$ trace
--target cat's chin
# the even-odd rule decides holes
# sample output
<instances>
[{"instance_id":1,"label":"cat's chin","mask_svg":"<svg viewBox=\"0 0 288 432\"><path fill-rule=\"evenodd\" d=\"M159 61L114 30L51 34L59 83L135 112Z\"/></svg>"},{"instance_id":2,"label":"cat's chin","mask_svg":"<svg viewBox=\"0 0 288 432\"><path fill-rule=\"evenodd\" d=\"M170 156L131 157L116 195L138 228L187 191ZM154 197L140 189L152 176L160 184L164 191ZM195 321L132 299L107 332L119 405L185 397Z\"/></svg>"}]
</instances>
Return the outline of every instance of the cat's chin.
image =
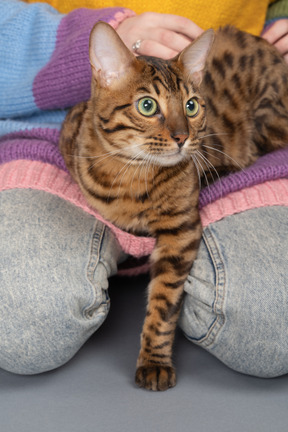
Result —
<instances>
[{"instance_id":1,"label":"cat's chin","mask_svg":"<svg viewBox=\"0 0 288 432\"><path fill-rule=\"evenodd\" d=\"M185 155L181 153L177 153L173 154L166 154L159 156L161 155L154 155L153 157L153 161L155 165L163 166L167 166L168 167L176 165L187 159L187 155Z\"/></svg>"}]
</instances>

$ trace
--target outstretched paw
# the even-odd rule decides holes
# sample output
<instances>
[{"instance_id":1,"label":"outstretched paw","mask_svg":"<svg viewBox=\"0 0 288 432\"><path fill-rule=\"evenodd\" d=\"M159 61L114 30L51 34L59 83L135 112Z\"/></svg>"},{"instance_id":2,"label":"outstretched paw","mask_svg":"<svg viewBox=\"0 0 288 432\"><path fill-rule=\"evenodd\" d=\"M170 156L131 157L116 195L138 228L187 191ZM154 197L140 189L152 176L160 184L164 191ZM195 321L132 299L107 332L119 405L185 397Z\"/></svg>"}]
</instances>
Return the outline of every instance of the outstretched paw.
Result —
<instances>
[{"instance_id":1,"label":"outstretched paw","mask_svg":"<svg viewBox=\"0 0 288 432\"><path fill-rule=\"evenodd\" d=\"M137 368L136 372L135 381L138 386L149 390L158 391L163 391L175 386L176 384L176 376L174 368L170 366L152 365L146 366L141 366Z\"/></svg>"}]
</instances>

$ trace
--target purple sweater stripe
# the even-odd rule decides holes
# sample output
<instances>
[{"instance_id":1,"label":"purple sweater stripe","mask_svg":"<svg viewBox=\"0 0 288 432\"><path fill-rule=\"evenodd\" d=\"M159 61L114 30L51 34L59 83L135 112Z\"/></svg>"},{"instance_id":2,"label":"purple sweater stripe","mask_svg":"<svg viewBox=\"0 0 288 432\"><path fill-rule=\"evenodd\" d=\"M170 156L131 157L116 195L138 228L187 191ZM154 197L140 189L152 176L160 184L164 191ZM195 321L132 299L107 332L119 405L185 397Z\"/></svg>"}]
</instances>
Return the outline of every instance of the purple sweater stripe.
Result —
<instances>
[{"instance_id":1,"label":"purple sweater stripe","mask_svg":"<svg viewBox=\"0 0 288 432\"><path fill-rule=\"evenodd\" d=\"M57 32L57 37L55 49L48 64L41 70L35 78L33 85L33 91L35 102L40 109L55 109L68 107L85 100L89 99L90 93L91 72L89 61L89 35L92 28L95 23L100 20L108 22L112 20L117 12L123 11L123 8L108 8L99 10L85 9L78 9L71 12L62 19ZM74 30L79 28L79 32Z\"/></svg>"},{"instance_id":2,"label":"purple sweater stripe","mask_svg":"<svg viewBox=\"0 0 288 432\"><path fill-rule=\"evenodd\" d=\"M230 193L268 181L288 177L288 148L265 155L257 160L256 163L242 171L229 175L202 190L200 196L200 208L202 208L206 205Z\"/></svg>"},{"instance_id":3,"label":"purple sweater stripe","mask_svg":"<svg viewBox=\"0 0 288 432\"><path fill-rule=\"evenodd\" d=\"M0 164L6 163L15 160L23 159L39 161L57 166L61 170L67 171L63 158L59 151L58 145L59 135L59 131L51 129L33 129L33 130L10 134L5 136L0 139Z\"/></svg>"}]
</instances>

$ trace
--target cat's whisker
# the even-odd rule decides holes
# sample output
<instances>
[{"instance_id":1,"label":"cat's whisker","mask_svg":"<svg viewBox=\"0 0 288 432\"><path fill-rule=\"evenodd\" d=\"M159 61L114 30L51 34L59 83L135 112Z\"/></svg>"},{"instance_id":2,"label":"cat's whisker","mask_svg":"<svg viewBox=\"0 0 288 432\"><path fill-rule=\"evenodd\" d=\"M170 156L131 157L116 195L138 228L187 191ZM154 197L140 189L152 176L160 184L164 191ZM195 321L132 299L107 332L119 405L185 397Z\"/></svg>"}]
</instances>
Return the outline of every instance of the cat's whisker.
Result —
<instances>
[{"instance_id":1,"label":"cat's whisker","mask_svg":"<svg viewBox=\"0 0 288 432\"><path fill-rule=\"evenodd\" d=\"M125 177L127 172L132 165L134 160L137 159L137 155L135 155L131 160L126 163L119 172L113 181L111 188L113 187L115 181L120 175L123 170L125 171L123 172L119 183L117 196L119 196L123 180Z\"/></svg>"},{"instance_id":2,"label":"cat's whisker","mask_svg":"<svg viewBox=\"0 0 288 432\"><path fill-rule=\"evenodd\" d=\"M134 183L134 179L137 172L140 168L142 171L142 166L147 157L147 155L145 151L143 149L142 151L138 153L137 157L144 155L144 157L140 162L134 171L133 177L132 177L130 185L130 194L133 199L132 188ZM139 180L141 176L141 171L140 171L138 179L138 190L140 186L139 181ZM135 191L135 198L136 196L137 195Z\"/></svg>"},{"instance_id":3,"label":"cat's whisker","mask_svg":"<svg viewBox=\"0 0 288 432\"><path fill-rule=\"evenodd\" d=\"M114 155L107 155L105 156L104 156L98 160L96 161L98 162L93 163L89 166L88 171L90 171L105 160L109 159L110 158L112 159L116 156Z\"/></svg>"},{"instance_id":4,"label":"cat's whisker","mask_svg":"<svg viewBox=\"0 0 288 432\"><path fill-rule=\"evenodd\" d=\"M87 157L88 158L86 159L90 159L93 161L97 160L96 162L91 164L88 170L90 171L92 169L105 160L109 159L110 158L112 159L118 155L122 155L122 151L118 149L117 150L108 152L101 155L102 156L97 156ZM80 157L82 158L86 158L86 157Z\"/></svg>"},{"instance_id":5,"label":"cat's whisker","mask_svg":"<svg viewBox=\"0 0 288 432\"><path fill-rule=\"evenodd\" d=\"M149 167L150 159L151 154L147 153L144 158L143 162L142 162L140 171L138 179L138 184L139 186L139 181L142 175L142 171L144 168L144 177L145 185L147 196L149 196L148 190L147 179L147 171Z\"/></svg>"},{"instance_id":6,"label":"cat's whisker","mask_svg":"<svg viewBox=\"0 0 288 432\"><path fill-rule=\"evenodd\" d=\"M141 165L142 164L139 164L134 171L130 184L130 195L133 200L133 192L132 188L133 190L134 179L137 172ZM136 197L136 194L135 195Z\"/></svg>"},{"instance_id":7,"label":"cat's whisker","mask_svg":"<svg viewBox=\"0 0 288 432\"><path fill-rule=\"evenodd\" d=\"M206 174L206 170L207 168L209 172L214 183L214 178L209 165L207 163L207 159L202 156L201 152L197 150L196 153L196 157L200 158L203 162L206 168L205 170L203 167L203 174L205 178L206 184L208 187L210 183L211 182L209 182Z\"/></svg>"},{"instance_id":8,"label":"cat's whisker","mask_svg":"<svg viewBox=\"0 0 288 432\"><path fill-rule=\"evenodd\" d=\"M110 151L102 154L98 156L89 155L91 156L81 156L73 154L68 154L67 152L67 156L71 156L75 158L84 159L98 159L107 156L117 154L121 155L123 152L124 151L129 150L131 149L131 145L118 149L112 150ZM136 144L138 145L133 144L133 148L138 147L140 147L144 144Z\"/></svg>"},{"instance_id":9,"label":"cat's whisker","mask_svg":"<svg viewBox=\"0 0 288 432\"><path fill-rule=\"evenodd\" d=\"M191 158L193 162L197 172L198 177L199 189L201 189L201 177L199 169L198 164L197 156L194 154L190 156L192 157Z\"/></svg>"},{"instance_id":10,"label":"cat's whisker","mask_svg":"<svg viewBox=\"0 0 288 432\"><path fill-rule=\"evenodd\" d=\"M208 137L217 136L227 136L232 134L226 133L213 133L209 134L197 137L200 139L203 139Z\"/></svg>"},{"instance_id":11,"label":"cat's whisker","mask_svg":"<svg viewBox=\"0 0 288 432\"><path fill-rule=\"evenodd\" d=\"M209 182L207 177L206 172L202 164L197 156L199 156L199 155L198 151L195 155L197 161L199 166L200 166L202 172L208 189L209 190L209 194L211 195L210 192L210 187ZM204 160L205 166L206 164ZM211 200L211 196L210 197Z\"/></svg>"},{"instance_id":12,"label":"cat's whisker","mask_svg":"<svg viewBox=\"0 0 288 432\"><path fill-rule=\"evenodd\" d=\"M130 185L130 194L133 199L132 187L133 189L134 179L136 174L139 169L140 169L139 175L138 178L138 189L139 191L140 187L139 181L141 177L141 174L143 166L148 156L144 150L140 151L142 152L139 152L137 157L141 156L142 158L142 159L135 170L134 171L133 177L132 177ZM135 196L136 197L137 195L137 189L136 187Z\"/></svg>"},{"instance_id":13,"label":"cat's whisker","mask_svg":"<svg viewBox=\"0 0 288 432\"><path fill-rule=\"evenodd\" d=\"M121 169L114 178L111 184L109 192L107 199L109 200L110 196L111 196L111 192L115 183L122 172L127 166L127 170L128 168L131 163L131 161L127 161L129 162L125 163ZM117 198L119 195L119 189L121 185L121 181L118 187L118 191ZM123 176L120 178L123 179ZM126 170L124 173L125 174Z\"/></svg>"},{"instance_id":14,"label":"cat's whisker","mask_svg":"<svg viewBox=\"0 0 288 432\"><path fill-rule=\"evenodd\" d=\"M154 189L155 184L154 183L155 175L154 177L155 165L155 159L153 155L150 156L152 156L151 159L151 163L153 170L152 181L152 185Z\"/></svg>"},{"instance_id":15,"label":"cat's whisker","mask_svg":"<svg viewBox=\"0 0 288 432\"><path fill-rule=\"evenodd\" d=\"M211 156L211 153L209 151L205 150L202 148L201 147L201 151L202 155L204 153L209 156ZM213 158L215 158L221 162L224 161L222 160L224 159L219 156L217 156L213 154Z\"/></svg>"},{"instance_id":16,"label":"cat's whisker","mask_svg":"<svg viewBox=\"0 0 288 432\"><path fill-rule=\"evenodd\" d=\"M89 159L92 161L97 160L95 163L91 164L89 168L88 169L89 171L99 164L100 163L107 159L116 157L117 155L121 156L125 150L131 150L131 146L127 146L122 149L119 149L104 153L102 155L98 156L84 156L72 155L73 157L83 159ZM143 146L141 145L143 144L137 144L139 145L134 145L134 148Z\"/></svg>"},{"instance_id":17,"label":"cat's whisker","mask_svg":"<svg viewBox=\"0 0 288 432\"><path fill-rule=\"evenodd\" d=\"M147 191L146 176L146 170L145 170L147 163L148 157L149 159L149 154L146 154L143 161L142 160L141 168L139 173L138 182L138 187L139 185L140 187L139 182L142 176L142 172L144 169L144 181L146 189Z\"/></svg>"},{"instance_id":18,"label":"cat's whisker","mask_svg":"<svg viewBox=\"0 0 288 432\"><path fill-rule=\"evenodd\" d=\"M141 159L137 165L136 169L134 169L134 171L132 179L130 185L130 194L133 199L132 188L134 181L135 176L139 168L140 170L140 171L138 179L138 190L139 188L139 181L141 177L141 174L143 167L144 164L145 166L146 160L148 156L144 150L142 150L136 154L127 164L124 165L127 166L127 167L124 173L123 173L119 187L121 186L123 178L125 175L129 167L132 165L133 161L134 161L141 157Z\"/></svg>"},{"instance_id":19,"label":"cat's whisker","mask_svg":"<svg viewBox=\"0 0 288 432\"><path fill-rule=\"evenodd\" d=\"M122 175L121 178L118 188L118 191L117 196L118 198L120 193L122 182L129 168L133 163L133 161L137 159L143 152L143 150L142 150L135 155L126 163L124 165L118 173L116 177L114 179L111 185L109 193L109 198L111 194L111 189L112 189L115 182L119 177L123 170L125 170Z\"/></svg>"},{"instance_id":20,"label":"cat's whisker","mask_svg":"<svg viewBox=\"0 0 288 432\"><path fill-rule=\"evenodd\" d=\"M211 162L199 151L197 152L199 155L199 156L204 162L207 167L214 183L214 180L213 173L210 168L211 167L216 174L218 179L221 190L221 198L223 197L223 193L221 177L220 177L218 172L217 170ZM208 187L210 198L210 202L212 202L211 192L210 190L210 186L208 183ZM223 211L222 205L223 207L223 204L221 200L219 200L222 209ZM207 177L206 180L207 182Z\"/></svg>"},{"instance_id":21,"label":"cat's whisker","mask_svg":"<svg viewBox=\"0 0 288 432\"><path fill-rule=\"evenodd\" d=\"M153 155L149 154L149 158L148 156L147 161L145 175L146 191L148 197L149 197L148 186L148 182L147 178L148 176L148 172L152 166L153 170L153 174L154 174L154 167L152 162L153 160ZM152 175L152 180L154 176L154 175Z\"/></svg>"},{"instance_id":22,"label":"cat's whisker","mask_svg":"<svg viewBox=\"0 0 288 432\"><path fill-rule=\"evenodd\" d=\"M212 173L211 173L206 161L201 156L202 156L200 152L196 152L199 154L197 155L197 154L194 155L197 161L197 162L201 169L202 174L203 173L202 177L201 175L198 171L198 175L200 175L200 190L201 188L201 179L204 177L207 187L210 198L210 202L212 202L212 195L211 193L209 181L207 177L206 172L203 166L199 160L199 158L200 157L203 162L204 162L206 167L208 167L209 171L211 174L211 175L213 179ZM214 182L214 179L213 180Z\"/></svg>"},{"instance_id":23,"label":"cat's whisker","mask_svg":"<svg viewBox=\"0 0 288 432\"><path fill-rule=\"evenodd\" d=\"M107 155L108 155L116 153L120 153L120 151L118 150L113 152L103 153L102 155L98 156L86 156L72 155L68 155L68 154L66 155L71 156L75 158L76 159L94 159L92 160L104 157Z\"/></svg>"},{"instance_id":24,"label":"cat's whisker","mask_svg":"<svg viewBox=\"0 0 288 432\"><path fill-rule=\"evenodd\" d=\"M96 167L104 161L111 158L112 159L116 157L118 156L116 155L121 155L120 151L119 153L118 151L117 154L109 155L105 156L102 158L98 160L95 163L91 164L89 168L88 167L88 171L90 171L94 168Z\"/></svg>"},{"instance_id":25,"label":"cat's whisker","mask_svg":"<svg viewBox=\"0 0 288 432\"><path fill-rule=\"evenodd\" d=\"M213 147L202 144L204 145L202 146L208 149L214 150L222 154L229 159L235 164L236 164L241 171L244 169L244 166L243 166L237 161L226 153L221 150L218 149L213 146Z\"/></svg>"},{"instance_id":26,"label":"cat's whisker","mask_svg":"<svg viewBox=\"0 0 288 432\"><path fill-rule=\"evenodd\" d=\"M105 153L100 154L102 155L96 156L97 155L93 156L94 155L87 156L71 155L67 154L67 156L71 156L76 159L91 159L89 160L102 159L102 158L104 159L107 157L112 156L116 154L121 154L121 150L118 149L116 150Z\"/></svg>"},{"instance_id":27,"label":"cat's whisker","mask_svg":"<svg viewBox=\"0 0 288 432\"><path fill-rule=\"evenodd\" d=\"M212 201L212 196L210 190L210 185L207 177L206 172L202 164L199 159L199 156L201 156L201 153L199 152L195 153L194 152L193 159L194 165L196 165L196 167L199 179L199 186L201 190L202 188L202 178L204 178L209 192L210 197L210 201ZM205 164L207 167L207 165L206 161L201 158ZM197 167L198 164L198 169ZM202 175L200 174L203 173ZM195 164L197 163L197 165ZM195 162L196 160L196 163Z\"/></svg>"},{"instance_id":28,"label":"cat's whisker","mask_svg":"<svg viewBox=\"0 0 288 432\"><path fill-rule=\"evenodd\" d=\"M213 181L213 182L215 181L214 179L213 172L211 171L211 167L212 169L216 175L219 182L221 182L221 178L216 168L202 152L198 150L197 153L199 156L204 162L208 169L210 174Z\"/></svg>"}]
</instances>

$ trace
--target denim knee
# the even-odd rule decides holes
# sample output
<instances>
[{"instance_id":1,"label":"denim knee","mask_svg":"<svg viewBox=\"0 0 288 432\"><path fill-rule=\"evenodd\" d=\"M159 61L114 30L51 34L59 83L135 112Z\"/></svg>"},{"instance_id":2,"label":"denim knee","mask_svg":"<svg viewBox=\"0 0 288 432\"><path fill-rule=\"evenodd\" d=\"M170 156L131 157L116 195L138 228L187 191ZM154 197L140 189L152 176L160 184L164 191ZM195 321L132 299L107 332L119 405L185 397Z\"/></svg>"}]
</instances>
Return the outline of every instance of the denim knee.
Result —
<instances>
[{"instance_id":1,"label":"denim knee","mask_svg":"<svg viewBox=\"0 0 288 432\"><path fill-rule=\"evenodd\" d=\"M0 367L11 372L22 374L34 374L57 368L70 360L90 336L95 332L105 319L109 310L108 277L116 272L118 259L121 254L120 247L108 228L91 216L60 198L44 192L28 190L13 190L0 193L0 235L1 239L0 258Z\"/></svg>"},{"instance_id":2,"label":"denim knee","mask_svg":"<svg viewBox=\"0 0 288 432\"><path fill-rule=\"evenodd\" d=\"M180 321L180 325L188 339L204 348L234 370L247 374L260 377L275 377L288 373L288 284L287 261L288 239L288 207L276 206L251 210L226 218L210 225L204 232L197 260L185 285L186 296Z\"/></svg>"}]
</instances>

